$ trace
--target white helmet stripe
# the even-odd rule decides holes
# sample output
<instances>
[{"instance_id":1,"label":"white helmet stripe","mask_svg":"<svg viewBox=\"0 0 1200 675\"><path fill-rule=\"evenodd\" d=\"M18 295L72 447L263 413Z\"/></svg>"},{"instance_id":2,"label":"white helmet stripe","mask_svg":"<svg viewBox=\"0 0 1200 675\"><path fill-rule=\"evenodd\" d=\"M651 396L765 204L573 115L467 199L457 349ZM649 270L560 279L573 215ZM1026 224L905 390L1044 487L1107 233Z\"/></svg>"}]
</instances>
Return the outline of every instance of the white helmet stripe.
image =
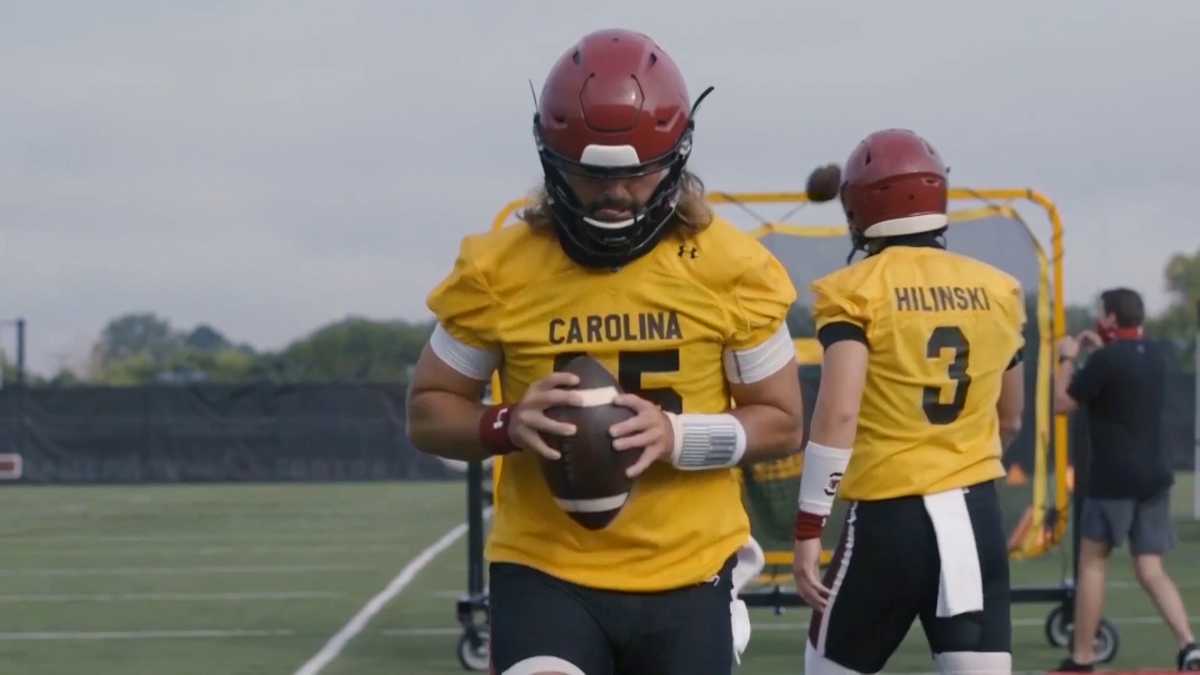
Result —
<instances>
[{"instance_id":1,"label":"white helmet stripe","mask_svg":"<svg viewBox=\"0 0 1200 675\"><path fill-rule=\"evenodd\" d=\"M864 231L863 235L869 238L896 236L925 232L939 229L948 225L948 217L944 214L930 214L901 217L883 221L873 224Z\"/></svg>"},{"instance_id":2,"label":"white helmet stripe","mask_svg":"<svg viewBox=\"0 0 1200 675\"><path fill-rule=\"evenodd\" d=\"M641 161L635 148L631 145L605 145L589 144L584 148L580 160L580 164L602 167L619 167L640 165Z\"/></svg>"}]
</instances>

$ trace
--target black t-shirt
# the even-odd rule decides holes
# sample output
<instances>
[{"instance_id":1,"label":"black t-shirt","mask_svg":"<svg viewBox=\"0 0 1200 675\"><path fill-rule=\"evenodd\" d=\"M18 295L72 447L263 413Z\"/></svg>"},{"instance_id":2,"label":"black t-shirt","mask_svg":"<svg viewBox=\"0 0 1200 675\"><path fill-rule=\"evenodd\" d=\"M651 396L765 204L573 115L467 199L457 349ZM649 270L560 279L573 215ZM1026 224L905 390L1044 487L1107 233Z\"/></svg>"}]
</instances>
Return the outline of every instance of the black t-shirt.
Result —
<instances>
[{"instance_id":1,"label":"black t-shirt","mask_svg":"<svg viewBox=\"0 0 1200 675\"><path fill-rule=\"evenodd\" d=\"M1112 343L1092 354L1070 384L1069 395L1087 409L1091 444L1091 467L1088 494L1097 498L1147 498L1170 486L1173 479L1163 447L1161 417L1164 393L1165 358L1158 346L1146 340L1121 340Z\"/></svg>"}]
</instances>

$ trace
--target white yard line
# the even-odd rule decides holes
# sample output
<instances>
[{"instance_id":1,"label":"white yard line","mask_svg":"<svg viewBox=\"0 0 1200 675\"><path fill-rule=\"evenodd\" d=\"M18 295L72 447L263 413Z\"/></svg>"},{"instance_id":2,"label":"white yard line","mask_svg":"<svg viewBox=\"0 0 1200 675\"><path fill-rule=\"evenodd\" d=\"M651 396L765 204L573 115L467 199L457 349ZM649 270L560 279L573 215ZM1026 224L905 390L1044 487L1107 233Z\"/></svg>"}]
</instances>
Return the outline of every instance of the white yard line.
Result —
<instances>
[{"instance_id":1,"label":"white yard line","mask_svg":"<svg viewBox=\"0 0 1200 675\"><path fill-rule=\"evenodd\" d=\"M302 544L317 541L327 542L332 538L341 541L379 542L379 537L365 531L360 535L353 535L335 530L323 530L312 533L282 534L264 534L260 536L170 535L53 536L45 537L16 533L4 537L5 542L14 542L26 546L60 545L71 546L83 543L135 543L158 544L166 543L185 544L201 544L224 545L240 543L260 544L269 543L291 543Z\"/></svg>"},{"instance_id":2,"label":"white yard line","mask_svg":"<svg viewBox=\"0 0 1200 675\"><path fill-rule=\"evenodd\" d=\"M355 565L305 565L283 566L202 566L180 567L134 567L45 569L41 568L19 569L0 569L0 577L32 576L71 577L94 576L145 576L207 574L285 574L311 572L350 571L358 571L370 568L365 566Z\"/></svg>"},{"instance_id":3,"label":"white yard line","mask_svg":"<svg viewBox=\"0 0 1200 675\"><path fill-rule=\"evenodd\" d=\"M330 554L344 554L350 548L359 553L374 553L398 551L404 548L403 543L379 544L304 545L300 544L267 546L235 545L205 546L175 542L174 544L145 547L118 545L111 547L88 547L82 550L66 551L51 548L35 549L26 548L22 550L22 557L40 557L51 556L59 560L78 558L94 559L98 557L129 557L158 559L184 557L233 555L238 556L263 555Z\"/></svg>"},{"instance_id":4,"label":"white yard line","mask_svg":"<svg viewBox=\"0 0 1200 675\"><path fill-rule=\"evenodd\" d=\"M399 627L385 628L378 631L383 635L395 637L411 637L453 635L460 635L463 628L452 626L427 626L425 627ZM768 623L754 623L752 631L757 632L778 632L807 630L810 625L806 622L772 622ZM1162 623L1161 616L1149 616L1105 618L1116 625L1157 625ZM1045 624L1045 618L1019 618L1012 621L1014 628L1041 627ZM1190 621L1195 622L1200 621L1200 616L1191 616Z\"/></svg>"},{"instance_id":5,"label":"white yard line","mask_svg":"<svg viewBox=\"0 0 1200 675\"><path fill-rule=\"evenodd\" d=\"M372 618L410 583L417 574L466 533L468 525L464 523L453 528L433 544L412 559L386 587L365 605L322 647L320 651L298 669L294 675L315 675L338 656L347 643L363 630ZM491 508L484 510L484 519L491 516Z\"/></svg>"},{"instance_id":6,"label":"white yard line","mask_svg":"<svg viewBox=\"0 0 1200 675\"><path fill-rule=\"evenodd\" d=\"M344 596L344 593L321 591L285 591L281 592L230 592L208 593L111 593L89 594L0 594L0 603L57 603L90 602L181 601L275 601L317 599L328 599Z\"/></svg>"},{"instance_id":7,"label":"white yard line","mask_svg":"<svg viewBox=\"0 0 1200 675\"><path fill-rule=\"evenodd\" d=\"M281 637L294 635L295 631L288 629L198 629L194 630L102 631L50 631L28 632L0 632L0 641L52 641L180 639L246 638L251 637Z\"/></svg>"}]
</instances>

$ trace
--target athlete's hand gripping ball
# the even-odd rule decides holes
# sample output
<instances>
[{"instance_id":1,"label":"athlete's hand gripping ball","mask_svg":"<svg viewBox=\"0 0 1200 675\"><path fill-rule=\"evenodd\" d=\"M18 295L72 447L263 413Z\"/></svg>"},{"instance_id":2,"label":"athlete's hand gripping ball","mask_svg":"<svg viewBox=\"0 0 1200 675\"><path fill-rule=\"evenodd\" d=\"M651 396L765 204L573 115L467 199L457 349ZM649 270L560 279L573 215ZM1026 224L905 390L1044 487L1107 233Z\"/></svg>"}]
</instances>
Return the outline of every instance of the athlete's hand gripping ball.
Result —
<instances>
[{"instance_id":1,"label":"athlete's hand gripping ball","mask_svg":"<svg viewBox=\"0 0 1200 675\"><path fill-rule=\"evenodd\" d=\"M614 404L624 406L634 411L634 416L611 427L610 432L614 439L612 448L621 452L645 448L636 462L627 469L626 474L631 478L635 478L643 473L654 461L661 460L670 462L674 449L674 431L669 418L658 405L633 394L622 394L614 399Z\"/></svg>"},{"instance_id":2,"label":"athlete's hand gripping ball","mask_svg":"<svg viewBox=\"0 0 1200 675\"><path fill-rule=\"evenodd\" d=\"M562 454L549 446L540 434L545 433L560 436L573 436L576 432L575 425L554 420L546 415L546 409L558 406L580 406L582 401L579 393L567 388L576 386L579 382L578 375L566 372L556 372L533 383L527 390L521 401L510 411L511 418L507 428L510 440L520 448L537 453L546 459L559 460Z\"/></svg>"}]
</instances>

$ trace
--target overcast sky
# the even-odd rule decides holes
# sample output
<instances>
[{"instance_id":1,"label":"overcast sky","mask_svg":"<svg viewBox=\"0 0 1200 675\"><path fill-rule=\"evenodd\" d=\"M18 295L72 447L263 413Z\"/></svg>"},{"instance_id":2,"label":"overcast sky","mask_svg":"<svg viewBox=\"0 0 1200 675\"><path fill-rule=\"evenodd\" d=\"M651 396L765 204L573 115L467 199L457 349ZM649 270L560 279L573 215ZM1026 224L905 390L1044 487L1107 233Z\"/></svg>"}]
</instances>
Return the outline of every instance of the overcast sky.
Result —
<instances>
[{"instance_id":1,"label":"overcast sky","mask_svg":"<svg viewBox=\"0 0 1200 675\"><path fill-rule=\"evenodd\" d=\"M730 190L798 189L815 163L843 159L866 132L886 126L912 127L930 138L951 166L954 184L1039 188L1058 202L1067 224L1067 295L1084 303L1106 284L1124 283L1144 291L1153 310L1165 305L1161 268L1170 254L1200 246L1196 201L1200 175L1200 2L823 3L666 1L604 2L305 1L168 3L110 0L96 3L8 2L0 20L0 315L27 317L31 366L44 373L82 357L107 320L126 311L156 311L181 329L208 322L234 339L270 350L344 316L425 319L424 296L449 268L461 236L485 229L497 208L541 180L530 133L530 78L538 88L551 63L582 34L603 27L632 27L653 36L678 62L695 97L709 83L717 87L698 119L693 167L712 188Z\"/></svg>"}]
</instances>

